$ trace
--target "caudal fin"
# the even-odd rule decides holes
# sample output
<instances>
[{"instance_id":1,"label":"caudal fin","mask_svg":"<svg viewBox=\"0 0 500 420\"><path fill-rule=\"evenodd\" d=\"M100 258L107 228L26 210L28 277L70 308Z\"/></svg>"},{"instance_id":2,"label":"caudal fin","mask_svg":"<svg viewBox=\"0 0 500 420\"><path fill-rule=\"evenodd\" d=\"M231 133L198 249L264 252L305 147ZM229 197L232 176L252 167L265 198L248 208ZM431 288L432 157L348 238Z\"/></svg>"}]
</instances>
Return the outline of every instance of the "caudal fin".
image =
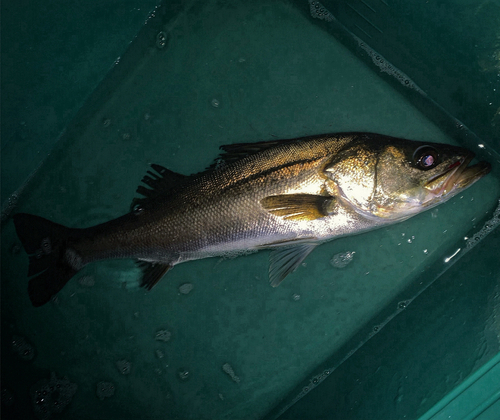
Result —
<instances>
[{"instance_id":1,"label":"caudal fin","mask_svg":"<svg viewBox=\"0 0 500 420\"><path fill-rule=\"evenodd\" d=\"M29 255L29 265L28 276L34 276L29 280L28 293L33 306L38 307L48 302L54 294L60 291L72 276L81 268L76 264L70 264L71 258L68 258L68 242L71 236L75 236L77 230L71 229L34 215L21 213L13 216L16 232L25 250ZM71 249L73 260L79 256Z\"/></svg>"}]
</instances>

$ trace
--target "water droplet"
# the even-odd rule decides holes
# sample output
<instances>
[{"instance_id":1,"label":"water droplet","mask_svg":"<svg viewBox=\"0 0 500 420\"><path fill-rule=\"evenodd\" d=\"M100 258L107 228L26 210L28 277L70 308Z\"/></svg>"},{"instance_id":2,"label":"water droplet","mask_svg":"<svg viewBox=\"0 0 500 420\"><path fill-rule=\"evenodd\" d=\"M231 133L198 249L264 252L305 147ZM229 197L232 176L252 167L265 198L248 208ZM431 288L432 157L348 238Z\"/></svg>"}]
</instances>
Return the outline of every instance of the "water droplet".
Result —
<instances>
[{"instance_id":1,"label":"water droplet","mask_svg":"<svg viewBox=\"0 0 500 420\"><path fill-rule=\"evenodd\" d=\"M96 390L96 394L97 396L101 401L114 395L115 389L114 383L101 381L101 382L97 383Z\"/></svg>"},{"instance_id":2,"label":"water droplet","mask_svg":"<svg viewBox=\"0 0 500 420\"><path fill-rule=\"evenodd\" d=\"M167 35L165 32L161 31L157 34L156 39L156 46L158 49L162 49L166 46L167 40Z\"/></svg>"},{"instance_id":3,"label":"water droplet","mask_svg":"<svg viewBox=\"0 0 500 420\"><path fill-rule=\"evenodd\" d=\"M131 363L128 361L124 359L116 362L116 365L119 371L124 375L126 375L130 373L131 369Z\"/></svg>"},{"instance_id":4,"label":"water droplet","mask_svg":"<svg viewBox=\"0 0 500 420\"><path fill-rule=\"evenodd\" d=\"M76 392L77 388L76 384L72 383L66 378L64 377L60 379L56 377L55 373L52 373L50 380L44 379L38 381L35 385L31 387L30 394L34 412L37 418L46 420L52 418L52 414L56 414L61 413L66 406L71 402L73 396Z\"/></svg>"},{"instance_id":5,"label":"water droplet","mask_svg":"<svg viewBox=\"0 0 500 420\"><path fill-rule=\"evenodd\" d=\"M158 330L155 336L155 340L158 341L166 342L170 340L171 339L171 335L170 331L166 330Z\"/></svg>"},{"instance_id":6,"label":"water droplet","mask_svg":"<svg viewBox=\"0 0 500 420\"><path fill-rule=\"evenodd\" d=\"M188 378L189 380L190 372L186 369L184 368L180 368L178 371L178 376L181 381L186 381Z\"/></svg>"},{"instance_id":7,"label":"water droplet","mask_svg":"<svg viewBox=\"0 0 500 420\"><path fill-rule=\"evenodd\" d=\"M94 286L95 282L94 278L95 277L91 276L86 275L88 276L83 276L79 278L78 279L78 283L82 286L86 287L90 287Z\"/></svg>"},{"instance_id":8,"label":"water droplet","mask_svg":"<svg viewBox=\"0 0 500 420\"><path fill-rule=\"evenodd\" d=\"M179 292L182 294L186 295L190 293L193 290L194 286L190 283L185 283L180 286L179 287Z\"/></svg>"},{"instance_id":9,"label":"water droplet","mask_svg":"<svg viewBox=\"0 0 500 420\"><path fill-rule=\"evenodd\" d=\"M339 253L333 256L331 260L330 261L331 265L337 268L343 268L347 266L353 259L354 257L355 251L346 251L348 252Z\"/></svg>"},{"instance_id":10,"label":"water droplet","mask_svg":"<svg viewBox=\"0 0 500 420\"><path fill-rule=\"evenodd\" d=\"M408 305L410 302L410 300L404 300L406 301L402 301L398 302L398 309L405 309Z\"/></svg>"},{"instance_id":11,"label":"water droplet","mask_svg":"<svg viewBox=\"0 0 500 420\"><path fill-rule=\"evenodd\" d=\"M3 406L9 407L13 405L14 403L14 395L10 390L6 388L2 388L1 395L1 401Z\"/></svg>"},{"instance_id":12,"label":"water droplet","mask_svg":"<svg viewBox=\"0 0 500 420\"><path fill-rule=\"evenodd\" d=\"M22 360L29 361L33 360L35 356L35 350L33 346L23 337L15 335L12 339L11 347L13 352L17 354Z\"/></svg>"},{"instance_id":13,"label":"water droplet","mask_svg":"<svg viewBox=\"0 0 500 420\"><path fill-rule=\"evenodd\" d=\"M222 369L234 382L238 383L240 382L240 378L236 375L232 367L229 363L225 363L222 367Z\"/></svg>"},{"instance_id":14,"label":"water droplet","mask_svg":"<svg viewBox=\"0 0 500 420\"><path fill-rule=\"evenodd\" d=\"M136 204L133 208L133 214L137 216L143 213L144 211L144 207L142 205L138 204Z\"/></svg>"}]
</instances>

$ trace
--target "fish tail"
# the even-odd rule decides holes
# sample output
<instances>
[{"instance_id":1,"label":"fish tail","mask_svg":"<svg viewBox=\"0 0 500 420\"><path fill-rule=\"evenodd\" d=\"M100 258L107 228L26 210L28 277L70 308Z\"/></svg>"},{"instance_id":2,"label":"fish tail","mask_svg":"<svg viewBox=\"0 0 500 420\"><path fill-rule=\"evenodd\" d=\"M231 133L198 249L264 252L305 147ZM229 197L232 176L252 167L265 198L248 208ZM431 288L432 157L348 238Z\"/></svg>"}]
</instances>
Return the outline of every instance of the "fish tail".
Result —
<instances>
[{"instance_id":1,"label":"fish tail","mask_svg":"<svg viewBox=\"0 0 500 420\"><path fill-rule=\"evenodd\" d=\"M48 302L84 265L81 258L75 250L70 247L70 243L79 237L79 229L71 229L38 216L20 213L13 216L16 232L25 250L29 255L29 265L28 276L34 276L29 280L28 289L29 297L34 307L41 306Z\"/></svg>"}]
</instances>

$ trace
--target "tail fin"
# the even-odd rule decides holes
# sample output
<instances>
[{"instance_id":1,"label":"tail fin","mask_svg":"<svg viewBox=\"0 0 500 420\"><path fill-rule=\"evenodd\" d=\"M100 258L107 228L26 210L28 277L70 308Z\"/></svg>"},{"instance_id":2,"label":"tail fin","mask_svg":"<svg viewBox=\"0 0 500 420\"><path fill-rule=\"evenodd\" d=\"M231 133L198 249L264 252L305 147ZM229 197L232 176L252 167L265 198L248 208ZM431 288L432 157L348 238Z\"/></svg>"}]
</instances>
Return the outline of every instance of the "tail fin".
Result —
<instances>
[{"instance_id":1,"label":"tail fin","mask_svg":"<svg viewBox=\"0 0 500 420\"><path fill-rule=\"evenodd\" d=\"M71 229L34 215L20 213L13 216L16 230L26 252L30 254L28 276L36 276L29 279L28 290L30 300L35 307L41 306L48 302L52 296L61 290L70 278L74 276L83 265L78 263L78 257L74 251L70 249L72 258L68 258L68 241L78 230Z\"/></svg>"}]
</instances>

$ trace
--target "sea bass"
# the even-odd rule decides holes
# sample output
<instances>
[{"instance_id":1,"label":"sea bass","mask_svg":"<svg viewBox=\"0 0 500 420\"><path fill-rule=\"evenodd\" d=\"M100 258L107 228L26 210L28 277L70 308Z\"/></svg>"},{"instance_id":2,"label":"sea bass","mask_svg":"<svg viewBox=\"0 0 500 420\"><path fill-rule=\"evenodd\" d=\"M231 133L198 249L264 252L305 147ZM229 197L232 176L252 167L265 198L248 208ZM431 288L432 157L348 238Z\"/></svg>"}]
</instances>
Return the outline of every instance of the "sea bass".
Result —
<instances>
[{"instance_id":1,"label":"sea bass","mask_svg":"<svg viewBox=\"0 0 500 420\"><path fill-rule=\"evenodd\" d=\"M269 275L271 285L275 287L290 273L294 271L318 244L342 236L356 234L401 221L444 202L471 185L490 171L490 165L484 161L468 167L475 154L466 149L449 145L407 140L373 133L339 133L284 140L220 146L223 152L207 170L190 176L181 175L156 164L152 165L137 191L141 198L134 199L129 213L108 222L83 229L69 228L36 216L22 213L14 215L15 228L25 250L30 256L28 293L34 307L45 304L80 270L88 263L111 258L131 258L137 260L143 271L141 286L150 290L174 264L214 256L236 255L263 249L271 249Z\"/></svg>"}]
</instances>

